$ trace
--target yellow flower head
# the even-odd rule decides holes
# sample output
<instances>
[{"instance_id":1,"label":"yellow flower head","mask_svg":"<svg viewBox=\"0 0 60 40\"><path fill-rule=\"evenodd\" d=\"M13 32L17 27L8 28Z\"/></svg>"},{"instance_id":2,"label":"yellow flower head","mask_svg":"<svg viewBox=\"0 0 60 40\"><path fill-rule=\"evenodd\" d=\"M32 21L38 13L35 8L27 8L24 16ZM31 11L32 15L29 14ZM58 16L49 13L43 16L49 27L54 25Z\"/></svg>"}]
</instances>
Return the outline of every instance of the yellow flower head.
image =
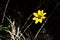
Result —
<instances>
[{"instance_id":1,"label":"yellow flower head","mask_svg":"<svg viewBox=\"0 0 60 40\"><path fill-rule=\"evenodd\" d=\"M46 18L44 15L46 15L46 13L43 13L43 10L39 11L41 10L38 10L38 13L34 13L32 14L36 17L33 17L33 20L35 20L35 24L39 23L38 22L42 23L42 20Z\"/></svg>"}]
</instances>

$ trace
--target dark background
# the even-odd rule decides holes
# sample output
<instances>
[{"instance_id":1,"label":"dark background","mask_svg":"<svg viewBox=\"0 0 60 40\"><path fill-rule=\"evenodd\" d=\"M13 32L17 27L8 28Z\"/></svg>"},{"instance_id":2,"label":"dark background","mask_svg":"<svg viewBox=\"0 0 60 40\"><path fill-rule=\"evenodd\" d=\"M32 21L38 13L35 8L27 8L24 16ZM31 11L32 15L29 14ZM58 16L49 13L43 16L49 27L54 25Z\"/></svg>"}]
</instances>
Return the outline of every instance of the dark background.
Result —
<instances>
[{"instance_id":1,"label":"dark background","mask_svg":"<svg viewBox=\"0 0 60 40\"><path fill-rule=\"evenodd\" d=\"M17 12L20 11L23 16L23 18L22 18L22 24L24 24L25 21L25 22L29 15L38 10L39 8L40 10L44 10L45 12L47 12L47 17L52 13L52 14L45 25L46 27L45 27L48 33L53 36L53 40L60 40L60 4L59 4L60 3L60 1L57 0L11 0L9 1L9 4L6 12L6 16L9 16L10 15L13 20L15 17L16 21L19 21L17 20L18 19L18 13ZM2 15L3 15L4 9L7 2L7 0L0 0L0 23L2 20L1 20L2 19ZM32 32L33 34L37 33L35 32L36 30L35 31L33 29L36 29L34 26L33 28L31 27L32 28L31 30L33 30ZM59 4L59 6L56 9L54 9ZM39 28L37 28L37 31ZM33 33L33 31L35 32L35 33ZM6 23L6 22L3 22ZM45 2L43 3L43 2ZM54 11L53 11L54 10ZM33 23L34 24L34 23ZM39 25L38 25L39 26Z\"/></svg>"}]
</instances>

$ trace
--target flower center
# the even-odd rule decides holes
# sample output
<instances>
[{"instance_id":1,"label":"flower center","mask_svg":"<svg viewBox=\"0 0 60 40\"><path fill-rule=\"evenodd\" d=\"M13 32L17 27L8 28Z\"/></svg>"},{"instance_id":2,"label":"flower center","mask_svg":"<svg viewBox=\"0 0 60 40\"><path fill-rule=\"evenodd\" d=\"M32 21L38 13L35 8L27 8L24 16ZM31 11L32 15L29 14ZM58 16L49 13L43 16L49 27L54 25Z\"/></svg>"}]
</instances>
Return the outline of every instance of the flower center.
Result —
<instances>
[{"instance_id":1,"label":"flower center","mask_svg":"<svg viewBox=\"0 0 60 40\"><path fill-rule=\"evenodd\" d=\"M37 18L40 19L41 19L42 16L40 15L39 14Z\"/></svg>"}]
</instances>

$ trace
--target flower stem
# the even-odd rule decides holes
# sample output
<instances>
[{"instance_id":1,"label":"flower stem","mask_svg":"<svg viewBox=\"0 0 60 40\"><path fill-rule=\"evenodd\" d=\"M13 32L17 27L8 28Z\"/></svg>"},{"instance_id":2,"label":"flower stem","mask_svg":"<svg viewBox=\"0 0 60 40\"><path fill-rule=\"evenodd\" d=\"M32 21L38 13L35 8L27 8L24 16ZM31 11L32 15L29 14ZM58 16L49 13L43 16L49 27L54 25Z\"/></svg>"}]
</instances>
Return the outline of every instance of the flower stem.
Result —
<instances>
[{"instance_id":1,"label":"flower stem","mask_svg":"<svg viewBox=\"0 0 60 40\"><path fill-rule=\"evenodd\" d=\"M8 0L6 6L5 5L5 10L3 14L2 23L3 23L5 16L6 11L8 6L9 0Z\"/></svg>"}]
</instances>

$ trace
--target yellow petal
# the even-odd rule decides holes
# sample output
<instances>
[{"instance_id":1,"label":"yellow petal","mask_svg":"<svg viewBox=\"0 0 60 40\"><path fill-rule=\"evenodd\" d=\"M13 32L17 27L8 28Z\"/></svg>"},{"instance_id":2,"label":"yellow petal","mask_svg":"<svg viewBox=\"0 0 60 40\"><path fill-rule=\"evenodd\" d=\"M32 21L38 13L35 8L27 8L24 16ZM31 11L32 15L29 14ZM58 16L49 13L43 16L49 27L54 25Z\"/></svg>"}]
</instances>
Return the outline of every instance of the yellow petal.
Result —
<instances>
[{"instance_id":1,"label":"yellow petal","mask_svg":"<svg viewBox=\"0 0 60 40\"><path fill-rule=\"evenodd\" d=\"M46 14L42 12L45 10L42 10L40 15L43 16Z\"/></svg>"},{"instance_id":2,"label":"yellow petal","mask_svg":"<svg viewBox=\"0 0 60 40\"><path fill-rule=\"evenodd\" d=\"M43 9L41 12L43 13Z\"/></svg>"},{"instance_id":3,"label":"yellow petal","mask_svg":"<svg viewBox=\"0 0 60 40\"><path fill-rule=\"evenodd\" d=\"M44 16L41 12L40 16Z\"/></svg>"},{"instance_id":4,"label":"yellow petal","mask_svg":"<svg viewBox=\"0 0 60 40\"><path fill-rule=\"evenodd\" d=\"M42 23L42 19L39 19L39 22Z\"/></svg>"},{"instance_id":5,"label":"yellow petal","mask_svg":"<svg viewBox=\"0 0 60 40\"><path fill-rule=\"evenodd\" d=\"M45 19L47 17L41 17L41 19Z\"/></svg>"},{"instance_id":6,"label":"yellow petal","mask_svg":"<svg viewBox=\"0 0 60 40\"><path fill-rule=\"evenodd\" d=\"M38 14L39 16L41 11L39 10L38 10Z\"/></svg>"},{"instance_id":7,"label":"yellow petal","mask_svg":"<svg viewBox=\"0 0 60 40\"><path fill-rule=\"evenodd\" d=\"M38 17L35 22L36 25L38 22Z\"/></svg>"},{"instance_id":8,"label":"yellow petal","mask_svg":"<svg viewBox=\"0 0 60 40\"><path fill-rule=\"evenodd\" d=\"M34 17L33 18L32 20L36 20L38 18Z\"/></svg>"},{"instance_id":9,"label":"yellow petal","mask_svg":"<svg viewBox=\"0 0 60 40\"><path fill-rule=\"evenodd\" d=\"M33 13L34 16L37 17L38 17L38 14L37 13Z\"/></svg>"},{"instance_id":10,"label":"yellow petal","mask_svg":"<svg viewBox=\"0 0 60 40\"><path fill-rule=\"evenodd\" d=\"M41 16L45 16L43 14L43 9L40 13Z\"/></svg>"},{"instance_id":11,"label":"yellow petal","mask_svg":"<svg viewBox=\"0 0 60 40\"><path fill-rule=\"evenodd\" d=\"M42 14L45 15L46 15L46 13Z\"/></svg>"}]
</instances>

